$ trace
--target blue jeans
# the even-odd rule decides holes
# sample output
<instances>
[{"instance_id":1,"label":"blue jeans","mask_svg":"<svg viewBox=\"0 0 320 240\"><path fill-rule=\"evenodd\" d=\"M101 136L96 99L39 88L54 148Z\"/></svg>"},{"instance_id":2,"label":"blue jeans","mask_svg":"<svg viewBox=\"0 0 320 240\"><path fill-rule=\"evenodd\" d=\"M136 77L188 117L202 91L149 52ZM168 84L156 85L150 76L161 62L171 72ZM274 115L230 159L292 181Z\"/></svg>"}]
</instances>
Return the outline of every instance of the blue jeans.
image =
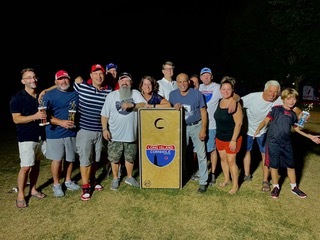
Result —
<instances>
[{"instance_id":1,"label":"blue jeans","mask_svg":"<svg viewBox=\"0 0 320 240\"><path fill-rule=\"evenodd\" d=\"M199 184L202 185L207 185L208 176L207 159L205 144L205 142L200 140L199 138L199 134L201 130L202 126L201 121L199 123L191 126L187 126L186 129L186 141L187 147L189 144L189 138L191 138L195 151L196 149L197 154L199 171Z\"/></svg>"}]
</instances>

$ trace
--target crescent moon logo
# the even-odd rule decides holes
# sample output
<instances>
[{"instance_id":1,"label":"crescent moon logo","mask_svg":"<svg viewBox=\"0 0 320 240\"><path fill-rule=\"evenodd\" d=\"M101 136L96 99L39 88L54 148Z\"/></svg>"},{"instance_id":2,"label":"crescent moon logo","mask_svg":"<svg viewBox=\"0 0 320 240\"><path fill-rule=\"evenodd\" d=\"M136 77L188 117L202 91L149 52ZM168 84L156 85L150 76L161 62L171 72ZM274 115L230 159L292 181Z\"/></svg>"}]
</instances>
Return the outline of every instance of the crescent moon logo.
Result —
<instances>
[{"instance_id":1,"label":"crescent moon logo","mask_svg":"<svg viewBox=\"0 0 320 240\"><path fill-rule=\"evenodd\" d=\"M164 120L163 118L159 118L155 120L154 125L157 129L163 129L164 128L163 124Z\"/></svg>"}]
</instances>

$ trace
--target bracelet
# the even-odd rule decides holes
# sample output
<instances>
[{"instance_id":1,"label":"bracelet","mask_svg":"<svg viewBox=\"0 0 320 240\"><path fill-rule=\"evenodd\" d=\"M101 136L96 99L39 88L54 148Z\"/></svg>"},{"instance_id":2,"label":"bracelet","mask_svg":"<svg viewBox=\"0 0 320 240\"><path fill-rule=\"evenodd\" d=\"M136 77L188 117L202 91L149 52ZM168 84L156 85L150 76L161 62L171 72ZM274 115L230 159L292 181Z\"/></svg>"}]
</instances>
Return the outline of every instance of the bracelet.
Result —
<instances>
[{"instance_id":1,"label":"bracelet","mask_svg":"<svg viewBox=\"0 0 320 240\"><path fill-rule=\"evenodd\" d=\"M156 108L156 104L153 104L153 108Z\"/></svg>"},{"instance_id":2,"label":"bracelet","mask_svg":"<svg viewBox=\"0 0 320 240\"><path fill-rule=\"evenodd\" d=\"M237 141L235 140L230 140L235 142Z\"/></svg>"},{"instance_id":3,"label":"bracelet","mask_svg":"<svg viewBox=\"0 0 320 240\"><path fill-rule=\"evenodd\" d=\"M103 128L102 131L104 131L108 130L107 126L106 128Z\"/></svg>"}]
</instances>

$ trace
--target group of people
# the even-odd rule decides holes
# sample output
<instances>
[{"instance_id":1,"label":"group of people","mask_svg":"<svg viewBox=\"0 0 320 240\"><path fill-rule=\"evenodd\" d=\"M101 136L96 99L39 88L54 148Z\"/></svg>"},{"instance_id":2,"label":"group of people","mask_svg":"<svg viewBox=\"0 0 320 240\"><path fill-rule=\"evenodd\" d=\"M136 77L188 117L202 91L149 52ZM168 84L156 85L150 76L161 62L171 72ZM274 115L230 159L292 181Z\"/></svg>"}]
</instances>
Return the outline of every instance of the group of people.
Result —
<instances>
[{"instance_id":1,"label":"group of people","mask_svg":"<svg viewBox=\"0 0 320 240\"><path fill-rule=\"evenodd\" d=\"M174 64L169 60L162 65L163 78L157 81L151 76L143 76L139 84L139 90L133 89L133 79L130 73L124 72L118 75L116 64L110 63L105 68L98 63L91 67L90 77L87 81L78 76L71 85L71 78L65 70L59 70L55 75L55 85L41 92L37 90L38 79L34 69L30 68L23 69L21 73L21 82L25 87L10 100L10 110L17 129L20 163L20 170L18 176L18 194L15 205L20 209L28 206L25 195L26 183L30 177L30 191L28 195L42 199L47 196L36 187L39 174L40 159L45 157L51 161L51 172L53 180L53 192L55 197L63 197L66 189L71 190L82 189L81 198L84 202L91 199L94 190L101 191L104 187L95 179L97 165L100 161L104 142L107 142L107 156L111 164L112 178L110 189L117 191L120 183L119 172L123 159L126 172L125 183L134 187L141 187L133 175L133 171L137 156L137 136L138 118L137 109L142 108L174 108L183 112L187 146L192 143L197 158L199 186L198 192L205 193L208 186L216 183L215 171L219 155L224 179L218 186L223 187L232 184L229 194L234 194L238 191L239 169L236 162L237 154L245 144L246 152L243 162L245 175L244 180L251 180L250 167L250 154L254 139L257 139L263 162L263 191L270 191L269 172L270 167L273 186L272 197L278 197L280 190L276 170L281 166L287 167L292 191L300 197L307 196L297 186L295 176L292 150L288 136L292 125L302 135L319 144L319 137L304 133L300 128L294 125L300 114L292 111L299 94L291 89L285 89L280 97L280 85L276 80L268 81L263 92L251 93L242 97L235 93L235 78L224 76L220 83L214 82L211 69L206 67L200 70L200 75L189 76L185 73L179 73L174 81ZM79 156L82 187L72 181L73 164ZM244 137L241 133L244 115L248 118L248 130ZM42 120L47 119L50 124L40 127ZM65 173L64 184L60 183L62 171ZM208 159L210 158L211 172L208 167ZM38 106L45 106L45 111ZM278 121L284 121L280 126ZM266 125L270 125L268 132Z\"/></svg>"}]
</instances>

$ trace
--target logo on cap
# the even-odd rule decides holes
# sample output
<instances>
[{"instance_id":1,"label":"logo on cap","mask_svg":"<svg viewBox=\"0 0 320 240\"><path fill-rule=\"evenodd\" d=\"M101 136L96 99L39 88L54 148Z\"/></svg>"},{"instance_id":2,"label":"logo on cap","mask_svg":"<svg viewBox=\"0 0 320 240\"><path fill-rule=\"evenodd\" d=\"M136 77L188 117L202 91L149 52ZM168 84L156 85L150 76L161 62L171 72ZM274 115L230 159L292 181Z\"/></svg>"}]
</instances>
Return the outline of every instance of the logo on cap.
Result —
<instances>
[{"instance_id":1,"label":"logo on cap","mask_svg":"<svg viewBox=\"0 0 320 240\"><path fill-rule=\"evenodd\" d=\"M202 68L200 72L200 76L201 75L205 73L209 73L212 74L212 72L210 68L204 67L206 68Z\"/></svg>"},{"instance_id":2,"label":"logo on cap","mask_svg":"<svg viewBox=\"0 0 320 240\"><path fill-rule=\"evenodd\" d=\"M91 72L97 71L98 70L102 70L100 71L105 72L104 68L99 64L96 64L91 67Z\"/></svg>"},{"instance_id":3,"label":"logo on cap","mask_svg":"<svg viewBox=\"0 0 320 240\"><path fill-rule=\"evenodd\" d=\"M57 80L61 78L65 78L64 77L71 79L70 78L69 74L65 71L63 70L59 70L55 75L55 80Z\"/></svg>"}]
</instances>

